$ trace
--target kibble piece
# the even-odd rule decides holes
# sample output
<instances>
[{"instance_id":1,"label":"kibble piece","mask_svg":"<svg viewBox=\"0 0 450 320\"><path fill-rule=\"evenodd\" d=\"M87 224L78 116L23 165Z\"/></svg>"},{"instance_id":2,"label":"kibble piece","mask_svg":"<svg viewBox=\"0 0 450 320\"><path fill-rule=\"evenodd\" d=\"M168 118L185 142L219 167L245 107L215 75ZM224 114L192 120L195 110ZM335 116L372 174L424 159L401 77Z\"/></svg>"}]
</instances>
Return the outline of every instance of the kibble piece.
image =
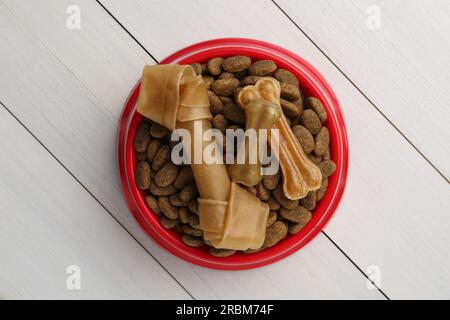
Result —
<instances>
[{"instance_id":1,"label":"kibble piece","mask_svg":"<svg viewBox=\"0 0 450 320\"><path fill-rule=\"evenodd\" d=\"M169 132L170 130L156 123L153 123L150 129L150 135L155 138L160 139L164 138Z\"/></svg>"},{"instance_id":2,"label":"kibble piece","mask_svg":"<svg viewBox=\"0 0 450 320\"><path fill-rule=\"evenodd\" d=\"M150 124L146 122L142 122L139 126L136 131L133 142L133 148L136 152L141 153L145 152L151 140L151 137L149 133L150 129Z\"/></svg>"},{"instance_id":3,"label":"kibble piece","mask_svg":"<svg viewBox=\"0 0 450 320\"><path fill-rule=\"evenodd\" d=\"M230 79L220 79L213 82L210 89L216 94L220 96L229 96L233 94L236 88L240 86L240 82L237 78L234 78Z\"/></svg>"},{"instance_id":4,"label":"kibble piece","mask_svg":"<svg viewBox=\"0 0 450 320\"><path fill-rule=\"evenodd\" d=\"M249 74L253 76L264 76L269 74L275 71L277 68L276 64L273 61L269 60L260 60L251 64L249 68Z\"/></svg>"},{"instance_id":5,"label":"kibble piece","mask_svg":"<svg viewBox=\"0 0 450 320\"><path fill-rule=\"evenodd\" d=\"M324 160L326 161L322 161L318 166L320 169L322 174L322 178L327 178L331 175L333 174L336 169L336 167L335 163L331 160Z\"/></svg>"},{"instance_id":6,"label":"kibble piece","mask_svg":"<svg viewBox=\"0 0 450 320\"><path fill-rule=\"evenodd\" d=\"M326 178L322 180L321 186L316 192L316 197L317 201L320 201L324 196L327 190L328 186L328 179Z\"/></svg>"},{"instance_id":7,"label":"kibble piece","mask_svg":"<svg viewBox=\"0 0 450 320\"><path fill-rule=\"evenodd\" d=\"M308 193L306 197L300 200L300 205L307 209L308 210L313 210L316 206L316 192L314 191L312 191Z\"/></svg>"},{"instance_id":8,"label":"kibble piece","mask_svg":"<svg viewBox=\"0 0 450 320\"><path fill-rule=\"evenodd\" d=\"M209 60L207 65L208 71L211 75L216 76L220 75L222 71L222 66L224 59L220 57L218 57L210 60Z\"/></svg>"},{"instance_id":9,"label":"kibble piece","mask_svg":"<svg viewBox=\"0 0 450 320\"><path fill-rule=\"evenodd\" d=\"M190 212L191 212L198 216L199 214L199 207L197 199L194 199L190 201L188 207Z\"/></svg>"},{"instance_id":10,"label":"kibble piece","mask_svg":"<svg viewBox=\"0 0 450 320\"><path fill-rule=\"evenodd\" d=\"M201 229L200 225L200 221L198 216L196 215L191 215L188 222L189 224L192 228Z\"/></svg>"},{"instance_id":11,"label":"kibble piece","mask_svg":"<svg viewBox=\"0 0 450 320\"><path fill-rule=\"evenodd\" d=\"M317 156L311 153L307 155L310 160L315 164L317 165L323 161L321 160L323 160L321 156Z\"/></svg>"},{"instance_id":12,"label":"kibble piece","mask_svg":"<svg viewBox=\"0 0 450 320\"><path fill-rule=\"evenodd\" d=\"M268 228L274 224L277 220L277 213L274 211L270 211L269 215L268 216L266 228Z\"/></svg>"},{"instance_id":13,"label":"kibble piece","mask_svg":"<svg viewBox=\"0 0 450 320\"><path fill-rule=\"evenodd\" d=\"M148 206L155 214L160 215L161 213L161 211L158 204L158 200L155 197L151 195L147 195L145 198L145 200Z\"/></svg>"},{"instance_id":14,"label":"kibble piece","mask_svg":"<svg viewBox=\"0 0 450 320\"><path fill-rule=\"evenodd\" d=\"M208 94L210 105L210 109L212 114L215 115L221 113L223 110L224 105L223 104L221 100L216 94L211 91L208 90Z\"/></svg>"},{"instance_id":15,"label":"kibble piece","mask_svg":"<svg viewBox=\"0 0 450 320\"><path fill-rule=\"evenodd\" d=\"M272 175L264 175L263 178L262 182L264 187L269 190L273 190L276 188L280 181L281 177L280 170L278 170L276 174Z\"/></svg>"},{"instance_id":16,"label":"kibble piece","mask_svg":"<svg viewBox=\"0 0 450 320\"><path fill-rule=\"evenodd\" d=\"M295 136L296 137L305 153L308 154L312 152L314 148L315 145L313 136L308 129L301 125L297 125L292 128L292 129Z\"/></svg>"},{"instance_id":17,"label":"kibble piece","mask_svg":"<svg viewBox=\"0 0 450 320\"><path fill-rule=\"evenodd\" d=\"M192 170L190 166L185 166L187 167L184 167L180 170L178 175L174 183L174 186L179 189L181 189L183 188L194 180L194 178Z\"/></svg>"},{"instance_id":18,"label":"kibble piece","mask_svg":"<svg viewBox=\"0 0 450 320\"><path fill-rule=\"evenodd\" d=\"M169 200L172 205L176 207L187 207L189 203L187 202L182 201L179 197L179 193L175 193L171 195L170 194Z\"/></svg>"},{"instance_id":19,"label":"kibble piece","mask_svg":"<svg viewBox=\"0 0 450 320\"><path fill-rule=\"evenodd\" d=\"M286 236L288 232L288 229L285 223L281 221L277 221L267 229L266 234L266 236L263 247L272 247Z\"/></svg>"},{"instance_id":20,"label":"kibble piece","mask_svg":"<svg viewBox=\"0 0 450 320\"><path fill-rule=\"evenodd\" d=\"M195 184L190 184L186 186L180 191L179 196L182 201L187 202L191 201L192 199L198 195L198 192Z\"/></svg>"},{"instance_id":21,"label":"kibble piece","mask_svg":"<svg viewBox=\"0 0 450 320\"><path fill-rule=\"evenodd\" d=\"M156 196L169 196L175 193L177 190L172 184L166 187L158 187L155 183L151 183L149 189L150 193Z\"/></svg>"},{"instance_id":22,"label":"kibble piece","mask_svg":"<svg viewBox=\"0 0 450 320\"><path fill-rule=\"evenodd\" d=\"M187 224L189 221L189 216L190 216L189 212L187 208L181 207L183 208L179 208L178 213L180 221L184 224Z\"/></svg>"},{"instance_id":23,"label":"kibble piece","mask_svg":"<svg viewBox=\"0 0 450 320\"><path fill-rule=\"evenodd\" d=\"M210 254L216 257L220 257L225 258L223 257L228 257L236 253L236 250L226 249L217 249L213 247L210 247L209 250Z\"/></svg>"},{"instance_id":24,"label":"kibble piece","mask_svg":"<svg viewBox=\"0 0 450 320\"><path fill-rule=\"evenodd\" d=\"M288 230L290 234L296 234L301 230L302 230L307 223L311 220L312 216L312 215L309 211L308 214L306 214L302 216L302 220L298 223L291 223Z\"/></svg>"},{"instance_id":25,"label":"kibble piece","mask_svg":"<svg viewBox=\"0 0 450 320\"><path fill-rule=\"evenodd\" d=\"M244 70L248 68L251 64L251 60L249 57L245 56L234 56L228 58L224 60L222 66L225 71L232 72L239 72Z\"/></svg>"},{"instance_id":26,"label":"kibble piece","mask_svg":"<svg viewBox=\"0 0 450 320\"><path fill-rule=\"evenodd\" d=\"M153 139L150 143L147 150L147 160L150 162L148 163L152 163L155 156L161 146L161 141L157 139Z\"/></svg>"},{"instance_id":27,"label":"kibble piece","mask_svg":"<svg viewBox=\"0 0 450 320\"><path fill-rule=\"evenodd\" d=\"M245 122L245 114L244 112L240 107L235 104L226 104L224 107L223 114L225 118L236 123L240 124L244 124Z\"/></svg>"},{"instance_id":28,"label":"kibble piece","mask_svg":"<svg viewBox=\"0 0 450 320\"><path fill-rule=\"evenodd\" d=\"M194 70L197 75L201 75L202 73L202 65L199 63L192 63L191 66Z\"/></svg>"},{"instance_id":29,"label":"kibble piece","mask_svg":"<svg viewBox=\"0 0 450 320\"><path fill-rule=\"evenodd\" d=\"M289 209L293 209L298 206L299 201L297 200L293 200L289 199L285 196L283 191L282 184L279 184L275 190L274 190L273 194L275 198L284 208Z\"/></svg>"},{"instance_id":30,"label":"kibble piece","mask_svg":"<svg viewBox=\"0 0 450 320\"><path fill-rule=\"evenodd\" d=\"M212 120L212 123L213 127L221 131L225 131L228 125L228 121L225 118L223 114L216 114Z\"/></svg>"},{"instance_id":31,"label":"kibble piece","mask_svg":"<svg viewBox=\"0 0 450 320\"><path fill-rule=\"evenodd\" d=\"M152 170L157 171L159 171L170 159L170 147L167 145L162 145L157 152L153 160L152 165Z\"/></svg>"},{"instance_id":32,"label":"kibble piece","mask_svg":"<svg viewBox=\"0 0 450 320\"><path fill-rule=\"evenodd\" d=\"M317 134L320 130L322 126L320 120L318 116L313 110L307 109L302 113L301 120L302 125L308 129L311 133L312 134Z\"/></svg>"},{"instance_id":33,"label":"kibble piece","mask_svg":"<svg viewBox=\"0 0 450 320\"><path fill-rule=\"evenodd\" d=\"M169 219L164 216L161 216L160 219L160 221L162 225L165 229L173 229L179 225L179 220L175 220Z\"/></svg>"},{"instance_id":34,"label":"kibble piece","mask_svg":"<svg viewBox=\"0 0 450 320\"><path fill-rule=\"evenodd\" d=\"M280 82L281 90L281 97L289 101L295 101L299 100L301 96L300 93L299 88L291 84L286 83L282 82L281 84Z\"/></svg>"},{"instance_id":35,"label":"kibble piece","mask_svg":"<svg viewBox=\"0 0 450 320\"><path fill-rule=\"evenodd\" d=\"M262 78L259 76L247 76L241 80L241 86L244 87L248 85L255 85L258 80Z\"/></svg>"},{"instance_id":36,"label":"kibble piece","mask_svg":"<svg viewBox=\"0 0 450 320\"><path fill-rule=\"evenodd\" d=\"M330 150L328 148L327 150L323 155L323 160L330 160L331 158Z\"/></svg>"},{"instance_id":37,"label":"kibble piece","mask_svg":"<svg viewBox=\"0 0 450 320\"><path fill-rule=\"evenodd\" d=\"M254 249L248 249L242 252L245 254L251 254L259 252L265 249L267 247L260 247L262 248Z\"/></svg>"},{"instance_id":38,"label":"kibble piece","mask_svg":"<svg viewBox=\"0 0 450 320\"><path fill-rule=\"evenodd\" d=\"M203 231L199 229L194 228L189 225L183 225L183 229L182 229L185 234L196 237L202 237L203 235Z\"/></svg>"},{"instance_id":39,"label":"kibble piece","mask_svg":"<svg viewBox=\"0 0 450 320\"><path fill-rule=\"evenodd\" d=\"M281 207L281 206L274 197L270 197L268 201L267 200L268 207L269 205L270 210L274 211L278 211Z\"/></svg>"},{"instance_id":40,"label":"kibble piece","mask_svg":"<svg viewBox=\"0 0 450 320\"><path fill-rule=\"evenodd\" d=\"M213 77L209 75L203 75L202 78L208 90L209 90L213 82L215 81L214 77Z\"/></svg>"},{"instance_id":41,"label":"kibble piece","mask_svg":"<svg viewBox=\"0 0 450 320\"><path fill-rule=\"evenodd\" d=\"M330 142L329 132L327 128L326 127L322 127L319 132L315 137L315 141L314 152L317 156L321 156L325 154L325 153L329 148L329 140Z\"/></svg>"},{"instance_id":42,"label":"kibble piece","mask_svg":"<svg viewBox=\"0 0 450 320\"><path fill-rule=\"evenodd\" d=\"M168 197L160 197L158 200L158 205L162 213L168 218L173 220L178 219L178 212L177 208L171 205Z\"/></svg>"},{"instance_id":43,"label":"kibble piece","mask_svg":"<svg viewBox=\"0 0 450 320\"><path fill-rule=\"evenodd\" d=\"M143 153L136 153L136 157L139 161L143 161L147 159L147 153L145 152L141 152Z\"/></svg>"},{"instance_id":44,"label":"kibble piece","mask_svg":"<svg viewBox=\"0 0 450 320\"><path fill-rule=\"evenodd\" d=\"M298 89L299 85L299 82L295 75L291 73L291 72L284 69L277 69L274 74L274 77L280 82L282 82L296 86Z\"/></svg>"},{"instance_id":45,"label":"kibble piece","mask_svg":"<svg viewBox=\"0 0 450 320\"><path fill-rule=\"evenodd\" d=\"M201 66L202 74L207 74L208 72L207 63L201 63Z\"/></svg>"},{"instance_id":46,"label":"kibble piece","mask_svg":"<svg viewBox=\"0 0 450 320\"><path fill-rule=\"evenodd\" d=\"M280 215L285 219L291 222L298 223L302 223L300 222L304 221L306 216L311 216L311 212L304 207L302 206L297 206L296 208L289 210L282 208L280 211Z\"/></svg>"},{"instance_id":47,"label":"kibble piece","mask_svg":"<svg viewBox=\"0 0 450 320\"><path fill-rule=\"evenodd\" d=\"M146 161L140 161L137 166L136 169L135 175L135 179L137 187L141 190L148 190L151 184L151 178L150 173L151 171L149 163Z\"/></svg>"},{"instance_id":48,"label":"kibble piece","mask_svg":"<svg viewBox=\"0 0 450 320\"><path fill-rule=\"evenodd\" d=\"M267 201L270 197L271 196L270 191L269 191L265 188L264 187L262 183L260 182L256 187L257 193L257 197L263 201Z\"/></svg>"},{"instance_id":49,"label":"kibble piece","mask_svg":"<svg viewBox=\"0 0 450 320\"><path fill-rule=\"evenodd\" d=\"M218 78L219 79L230 79L235 78L234 74L229 72L223 72L223 74L222 72Z\"/></svg>"},{"instance_id":50,"label":"kibble piece","mask_svg":"<svg viewBox=\"0 0 450 320\"><path fill-rule=\"evenodd\" d=\"M173 164L172 162L168 161L157 173L154 180L157 186L162 187L166 187L174 182L177 176L179 170L179 166Z\"/></svg>"},{"instance_id":51,"label":"kibble piece","mask_svg":"<svg viewBox=\"0 0 450 320\"><path fill-rule=\"evenodd\" d=\"M309 97L305 99L305 103L306 107L311 108L318 116L321 122L322 123L326 122L327 118L327 113L321 102L317 98L311 97Z\"/></svg>"},{"instance_id":52,"label":"kibble piece","mask_svg":"<svg viewBox=\"0 0 450 320\"><path fill-rule=\"evenodd\" d=\"M184 243L189 246L192 247L200 247L204 245L204 243L202 239L198 237L194 237L189 235L184 234L181 238L183 242Z\"/></svg>"},{"instance_id":53,"label":"kibble piece","mask_svg":"<svg viewBox=\"0 0 450 320\"><path fill-rule=\"evenodd\" d=\"M284 99L280 99L280 104L283 111L285 115L289 118L293 119L298 118L300 114L300 110L298 106L295 104L291 102Z\"/></svg>"},{"instance_id":54,"label":"kibble piece","mask_svg":"<svg viewBox=\"0 0 450 320\"><path fill-rule=\"evenodd\" d=\"M224 96L221 96L219 97L222 102L224 106L228 104L233 104L234 102L234 100L232 98Z\"/></svg>"},{"instance_id":55,"label":"kibble piece","mask_svg":"<svg viewBox=\"0 0 450 320\"><path fill-rule=\"evenodd\" d=\"M244 71L235 72L234 74L237 79L242 79L248 75L248 70L242 70Z\"/></svg>"}]
</instances>

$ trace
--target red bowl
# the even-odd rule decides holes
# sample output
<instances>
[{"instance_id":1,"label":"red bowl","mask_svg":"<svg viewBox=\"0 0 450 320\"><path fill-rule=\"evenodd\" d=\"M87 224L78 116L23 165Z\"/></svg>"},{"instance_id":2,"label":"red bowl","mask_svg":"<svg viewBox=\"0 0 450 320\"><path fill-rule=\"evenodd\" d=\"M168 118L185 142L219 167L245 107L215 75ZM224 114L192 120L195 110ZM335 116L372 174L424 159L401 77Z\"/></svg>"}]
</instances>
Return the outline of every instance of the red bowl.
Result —
<instances>
[{"instance_id":1,"label":"red bowl","mask_svg":"<svg viewBox=\"0 0 450 320\"><path fill-rule=\"evenodd\" d=\"M246 55L255 60L268 59L275 61L278 66L292 72L299 80L305 96L313 96L321 100L328 113L328 119L326 123L330 133L330 147L331 157L337 167L336 171L329 179L328 189L325 196L314 210L312 219L298 234L289 236L276 245L254 254L245 254L239 253L226 258L218 258L210 255L207 248L192 248L185 245L177 232L164 229L161 225L158 218L147 206L144 199L145 194L136 187L134 177L136 158L132 146L134 134L142 118L136 111L135 105L140 87L139 82L131 93L125 105L120 121L118 140L118 159L119 169L123 191L129 208L144 230L161 246L173 254L189 262L205 267L219 269L236 270L260 267L277 261L293 253L305 245L320 232L337 208L344 190L348 166L348 145L345 125L338 102L333 92L320 73L308 63L293 53L272 44L255 40L235 38L228 38L203 42L188 47L173 54L160 63L165 64L172 63L187 64L198 62L204 62L214 57L224 57L236 55Z\"/></svg>"}]
</instances>

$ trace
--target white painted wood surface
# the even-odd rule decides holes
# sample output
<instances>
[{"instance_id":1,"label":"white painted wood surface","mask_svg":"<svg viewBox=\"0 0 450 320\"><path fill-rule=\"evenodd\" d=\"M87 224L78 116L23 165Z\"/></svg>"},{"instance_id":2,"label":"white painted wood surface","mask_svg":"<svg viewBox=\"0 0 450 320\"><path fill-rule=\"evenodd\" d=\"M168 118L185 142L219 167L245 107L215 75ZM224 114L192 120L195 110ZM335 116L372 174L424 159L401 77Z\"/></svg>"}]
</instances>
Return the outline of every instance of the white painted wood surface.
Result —
<instances>
[{"instance_id":1,"label":"white painted wood surface","mask_svg":"<svg viewBox=\"0 0 450 320\"><path fill-rule=\"evenodd\" d=\"M0 99L11 111L105 208L92 199L91 209L74 202L73 210L81 210L87 215L99 212L113 225L118 226L106 209L196 298L384 298L379 291L366 289L366 279L348 259L322 234L303 250L274 265L260 269L241 272L223 272L196 267L174 258L156 246L140 229L132 218L122 199L115 164L115 139L117 123L123 102L139 75L143 64L152 63L151 59L104 9L94 1L2 1L0 5L0 47L2 54L0 80ZM448 184L367 101L273 3L245 1L153 1L130 1L102 0L103 4L154 57L161 59L184 46L206 39L229 36L251 37L279 44L306 58L324 74L340 99L347 122L350 141L351 163L348 186L342 203L326 231L348 256L365 272L371 264L381 267L382 289L391 298L435 297L439 298L450 297L449 216L450 209ZM48 297L58 295L58 291L41 292L42 288L32 283L24 289L17 273L11 272L18 264L0 259L0 272L8 284L0 287L0 297ZM82 30L67 31L65 10L69 4L78 4L82 11ZM169 292L166 283L176 283L168 276L158 276L161 280L153 282L153 287L174 298L186 295L181 287ZM13 242L7 247L0 243L0 250L16 254L15 250L36 251L26 237L20 247ZM110 296L99 289L87 297L134 297L111 287ZM134 288L129 279L111 272L102 278ZM49 194L45 199L31 204L46 212L55 206ZM79 251L99 249L86 241L79 244ZM53 170L65 171L48 157L47 166ZM43 272L41 278L47 281L55 281L53 272ZM88 229L102 230L103 226L92 219ZM1 179L0 186L1 193L13 192ZM24 227L20 224L6 223L11 232ZM148 269L149 279L157 276L157 266ZM123 229L114 239L120 237L133 241ZM85 259L94 265L99 257L86 255ZM125 254L134 255L129 261L137 261L140 257L134 250ZM60 221L70 220L72 216L64 211ZM77 185L76 180L66 172L65 179ZM136 290L135 296L144 297L150 293ZM40 230L28 228L29 238ZM82 227L76 234L82 238L86 231ZM134 262L123 261L117 267L128 266ZM59 246L49 247L57 257ZM53 238L40 234L48 244ZM58 239L60 246L68 240L63 237ZM1 119L10 116L3 111L0 121L10 121ZM8 202L10 210L16 210L14 203ZM59 197L73 203L68 195ZM1 157L0 164L11 163ZM79 192L87 194L78 183ZM410 121L415 121L414 114L410 114ZM137 271L141 277L142 265Z\"/></svg>"},{"instance_id":2,"label":"white painted wood surface","mask_svg":"<svg viewBox=\"0 0 450 320\"><path fill-rule=\"evenodd\" d=\"M446 177L450 180L450 131L448 127L450 112L448 95L450 88L450 39L450 1L446 0L423 1L417 0L345 0L341 1L313 0L275 0L296 23L371 100ZM375 17L379 9L380 29L372 29L368 27Z\"/></svg>"}]
</instances>

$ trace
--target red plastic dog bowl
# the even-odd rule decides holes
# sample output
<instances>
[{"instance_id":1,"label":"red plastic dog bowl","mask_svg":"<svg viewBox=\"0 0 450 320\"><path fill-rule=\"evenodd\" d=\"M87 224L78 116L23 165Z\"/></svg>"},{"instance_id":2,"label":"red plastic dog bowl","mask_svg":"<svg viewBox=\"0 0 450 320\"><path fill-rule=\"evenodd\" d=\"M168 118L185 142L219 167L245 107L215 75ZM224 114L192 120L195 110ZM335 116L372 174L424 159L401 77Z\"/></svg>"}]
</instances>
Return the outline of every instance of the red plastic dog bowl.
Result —
<instances>
[{"instance_id":1,"label":"red plastic dog bowl","mask_svg":"<svg viewBox=\"0 0 450 320\"><path fill-rule=\"evenodd\" d=\"M301 88L306 96L313 96L321 100L328 113L328 119L326 123L330 133L330 145L331 157L337 167L336 171L329 179L328 189L325 196L314 210L312 219L298 234L289 236L274 246L253 254L244 254L238 253L225 259L211 256L206 248L192 248L185 245L177 232L164 229L161 225L158 218L147 206L144 199L145 194L136 187L134 176L136 159L132 144L136 129L142 119L141 115L136 112L135 104L139 93L139 83L132 91L126 103L121 117L118 140L118 161L123 191L129 208L144 230L161 246L175 255L192 263L209 268L235 270L259 267L275 262L293 253L309 242L323 228L334 212L338 205L344 190L346 180L348 164L348 148L345 125L336 97L322 76L308 63L296 55L284 49L269 43L247 39L232 38L208 41L193 45L175 53L162 61L162 64L174 63L183 64L188 64L196 62L204 62L214 57L224 57L236 55L246 55L255 60L268 59L275 61L278 67L289 70L299 79Z\"/></svg>"}]
</instances>

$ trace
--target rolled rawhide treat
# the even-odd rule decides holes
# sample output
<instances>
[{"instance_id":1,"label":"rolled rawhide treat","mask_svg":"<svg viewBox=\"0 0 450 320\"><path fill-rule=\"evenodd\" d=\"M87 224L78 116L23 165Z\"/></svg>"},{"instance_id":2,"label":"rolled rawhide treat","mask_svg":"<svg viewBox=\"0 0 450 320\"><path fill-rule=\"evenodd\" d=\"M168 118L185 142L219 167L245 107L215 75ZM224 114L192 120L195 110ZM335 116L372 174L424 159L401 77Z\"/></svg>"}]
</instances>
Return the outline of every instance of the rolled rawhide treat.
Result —
<instances>
[{"instance_id":1,"label":"rolled rawhide treat","mask_svg":"<svg viewBox=\"0 0 450 320\"><path fill-rule=\"evenodd\" d=\"M224 164L220 162L209 164L204 163L201 158L200 163L194 163L195 151L195 143L201 140L201 155L209 142L204 142L202 138L206 130L211 129L211 121L212 116L209 110L209 101L205 84L200 76L196 76L192 66L170 65L145 66L143 73L139 97L137 103L137 111L146 117L172 130L178 129L185 129L190 133L191 139L190 147L184 140L184 151L190 153L191 165L200 196L199 200L200 222L201 227L204 232L204 239L209 241L215 248L239 250L256 249L261 247L265 238L266 225L269 209L267 205L235 183L231 181Z\"/></svg>"},{"instance_id":2,"label":"rolled rawhide treat","mask_svg":"<svg viewBox=\"0 0 450 320\"><path fill-rule=\"evenodd\" d=\"M279 140L277 143L278 147L273 150L278 158L283 175L283 190L285 195L288 199L295 200L302 199L311 191L319 189L321 185L322 177L320 169L307 157L289 125L284 115L282 113L272 127L279 130ZM248 105L250 101L261 98L268 102L278 106L281 111L280 100L281 89L279 82L272 78L262 78L258 80L254 86L247 86L241 90L238 96L238 104L242 106ZM269 144L271 140L269 131Z\"/></svg>"}]
</instances>

